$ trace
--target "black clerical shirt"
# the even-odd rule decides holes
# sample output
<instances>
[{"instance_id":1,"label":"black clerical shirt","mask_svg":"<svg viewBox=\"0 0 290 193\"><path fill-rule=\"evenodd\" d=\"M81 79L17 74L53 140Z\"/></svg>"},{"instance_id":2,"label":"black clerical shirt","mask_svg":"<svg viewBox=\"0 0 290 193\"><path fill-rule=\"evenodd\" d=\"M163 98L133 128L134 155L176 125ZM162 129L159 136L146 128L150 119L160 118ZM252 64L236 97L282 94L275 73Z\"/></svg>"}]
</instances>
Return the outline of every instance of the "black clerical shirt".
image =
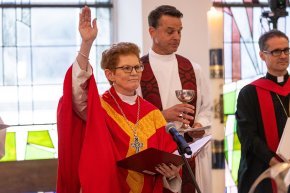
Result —
<instances>
[{"instance_id":1,"label":"black clerical shirt","mask_svg":"<svg viewBox=\"0 0 290 193\"><path fill-rule=\"evenodd\" d=\"M242 88L238 96L236 116L237 122L237 132L241 145L241 156L240 165L238 173L238 193L248 193L251 186L261 173L269 168L269 163L272 157L275 156L275 152L273 152L268 148L264 131L263 121L261 116L260 105L264 105L259 103L255 86L250 84ZM274 107L276 118L279 139L281 138L287 119L284 109L289 116L289 95L284 97L271 92L271 95ZM272 191L270 180L264 180L257 188L255 192L260 193L271 193ZM284 85L289 77L288 72L284 77L279 79L285 79L282 81L278 81L279 78L267 73L264 78L268 79L280 85ZM279 100L280 97L281 103Z\"/></svg>"}]
</instances>

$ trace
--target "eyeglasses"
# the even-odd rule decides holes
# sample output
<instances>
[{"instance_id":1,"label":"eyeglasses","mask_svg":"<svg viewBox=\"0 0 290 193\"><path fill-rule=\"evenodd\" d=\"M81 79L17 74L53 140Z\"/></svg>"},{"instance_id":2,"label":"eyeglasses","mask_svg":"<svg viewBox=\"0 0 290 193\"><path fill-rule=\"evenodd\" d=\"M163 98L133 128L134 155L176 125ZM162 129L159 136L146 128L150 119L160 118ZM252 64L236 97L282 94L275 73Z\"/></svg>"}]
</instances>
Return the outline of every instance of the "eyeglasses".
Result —
<instances>
[{"instance_id":1,"label":"eyeglasses","mask_svg":"<svg viewBox=\"0 0 290 193\"><path fill-rule=\"evenodd\" d=\"M115 67L114 69L121 69L126 73L131 73L133 70L134 68L136 72L139 73L143 71L144 69L144 65L142 64L138 64L140 65L131 66L127 65L119 67Z\"/></svg>"},{"instance_id":2,"label":"eyeglasses","mask_svg":"<svg viewBox=\"0 0 290 193\"><path fill-rule=\"evenodd\" d=\"M289 55L289 52L290 48L286 48L282 50L281 49L277 49L270 51L268 51L264 50L263 52L267 54L271 54L273 56L279 56L283 53L282 52L286 55Z\"/></svg>"}]
</instances>

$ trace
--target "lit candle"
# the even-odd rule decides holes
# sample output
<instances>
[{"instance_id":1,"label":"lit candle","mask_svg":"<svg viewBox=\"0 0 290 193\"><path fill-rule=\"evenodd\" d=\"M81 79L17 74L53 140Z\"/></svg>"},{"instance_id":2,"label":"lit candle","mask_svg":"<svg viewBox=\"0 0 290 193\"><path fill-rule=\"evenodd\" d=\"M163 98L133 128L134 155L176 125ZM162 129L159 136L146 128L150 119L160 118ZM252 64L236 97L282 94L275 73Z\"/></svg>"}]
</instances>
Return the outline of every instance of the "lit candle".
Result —
<instances>
[{"instance_id":1,"label":"lit candle","mask_svg":"<svg viewBox=\"0 0 290 193\"><path fill-rule=\"evenodd\" d=\"M223 46L223 14L221 11L217 11L214 7L210 7L212 8L207 12L208 25L209 43L209 47L212 48L222 48Z\"/></svg>"}]
</instances>

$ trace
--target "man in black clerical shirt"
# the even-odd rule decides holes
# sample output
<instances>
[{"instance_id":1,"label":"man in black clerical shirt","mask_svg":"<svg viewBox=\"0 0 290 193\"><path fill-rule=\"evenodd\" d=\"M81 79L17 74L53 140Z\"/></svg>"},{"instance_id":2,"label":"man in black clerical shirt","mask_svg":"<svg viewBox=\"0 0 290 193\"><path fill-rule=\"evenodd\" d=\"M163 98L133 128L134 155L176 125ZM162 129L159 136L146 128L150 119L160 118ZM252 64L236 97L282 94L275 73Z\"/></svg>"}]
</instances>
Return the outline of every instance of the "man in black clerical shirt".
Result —
<instances>
[{"instance_id":1,"label":"man in black clerical shirt","mask_svg":"<svg viewBox=\"0 0 290 193\"><path fill-rule=\"evenodd\" d=\"M238 98L236 116L238 127L237 132L241 145L241 156L240 165L238 173L238 193L247 193L254 182L260 174L270 167L282 161L275 153L282 135L289 113L289 103L290 81L287 69L289 65L289 39L283 32L276 30L271 30L262 35L259 39L260 57L265 63L267 67L267 72L266 76L259 79L244 87L240 92ZM275 193L275 187L272 187L272 180L265 180L258 185L255 192L262 193Z\"/></svg>"}]
</instances>

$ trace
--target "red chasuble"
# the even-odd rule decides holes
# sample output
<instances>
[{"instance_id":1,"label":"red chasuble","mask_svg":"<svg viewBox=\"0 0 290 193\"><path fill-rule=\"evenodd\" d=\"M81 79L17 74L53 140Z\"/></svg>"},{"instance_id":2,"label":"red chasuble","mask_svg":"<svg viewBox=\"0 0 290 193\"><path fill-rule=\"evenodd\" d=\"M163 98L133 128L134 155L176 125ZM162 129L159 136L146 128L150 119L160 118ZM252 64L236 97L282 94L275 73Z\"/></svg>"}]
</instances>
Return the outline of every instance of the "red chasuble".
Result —
<instances>
[{"instance_id":1,"label":"red chasuble","mask_svg":"<svg viewBox=\"0 0 290 193\"><path fill-rule=\"evenodd\" d=\"M257 93L259 104L260 102L260 109L263 123L264 127L264 131L266 139L266 142L268 146L271 151L276 152L277 149L280 141L278 134L278 130L276 122L276 117L273 102L271 95L271 92L275 93L282 96L287 96L290 92L290 79L288 79L286 83L282 86L279 85L270 80L262 78L261 78L257 80L251 83L251 84L256 86ZM276 187L272 181L273 192L277 192ZM277 157L279 159L278 154Z\"/></svg>"},{"instance_id":2,"label":"red chasuble","mask_svg":"<svg viewBox=\"0 0 290 193\"><path fill-rule=\"evenodd\" d=\"M161 176L150 176L116 167L116 162L135 153L135 149L132 145L133 139L133 132L131 126L135 124L138 104L133 105L129 105L123 102L111 87L110 91L125 114L128 120L123 117L118 106L107 91L100 100L93 75L88 81L88 101L87 122L83 121L74 113L72 105L72 67L67 72L64 84L64 92L63 96L60 100L58 110L59 159L57 190L58 193L79 193L81 187L83 193L129 193L130 191L134 193L161 193L163 185ZM139 98L140 102L140 117L137 129L137 134L142 144L141 151L149 147L153 147L170 152L176 149L176 145L172 141L171 136L166 133L164 128L165 122L160 111L143 99Z\"/></svg>"}]
</instances>

